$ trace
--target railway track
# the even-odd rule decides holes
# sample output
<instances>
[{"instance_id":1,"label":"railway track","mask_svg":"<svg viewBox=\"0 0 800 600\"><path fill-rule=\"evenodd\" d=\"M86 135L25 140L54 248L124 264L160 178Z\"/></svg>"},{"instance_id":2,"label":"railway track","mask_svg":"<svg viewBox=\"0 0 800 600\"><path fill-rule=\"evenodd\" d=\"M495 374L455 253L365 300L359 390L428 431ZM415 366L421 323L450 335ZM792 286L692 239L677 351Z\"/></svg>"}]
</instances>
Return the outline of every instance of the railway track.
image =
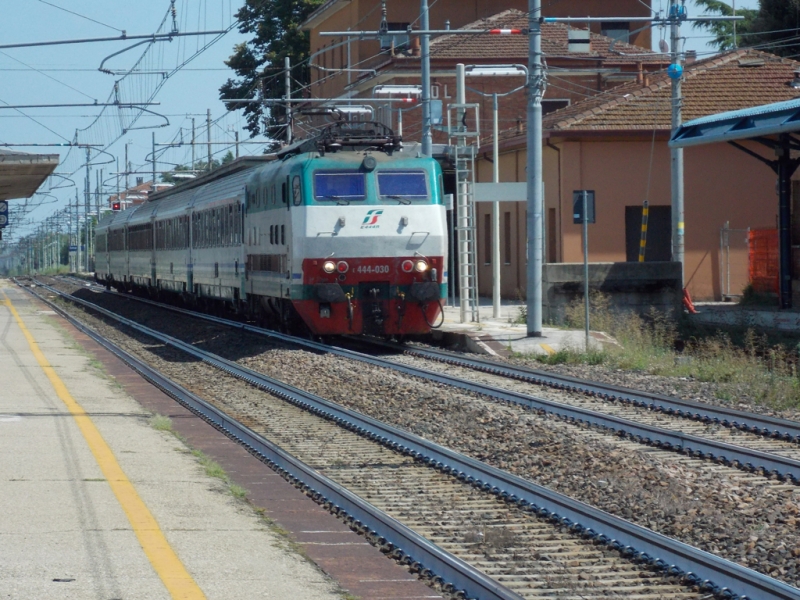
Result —
<instances>
[{"instance_id":1,"label":"railway track","mask_svg":"<svg viewBox=\"0 0 800 600\"><path fill-rule=\"evenodd\" d=\"M445 351L359 339L355 342L374 350L368 353L299 338L241 323L182 309L140 298L124 296L137 301L267 337L272 340L318 352L325 352L440 383L560 417L570 422L598 427L639 443L697 458L703 459L772 478L790 485L800 485L800 423L605 384L568 377ZM383 348L399 354L421 358L429 362L425 368L375 354L374 348ZM530 384L549 387L559 393L554 399L531 394ZM468 375L470 371L485 374L482 382ZM454 375L437 366L443 364L458 370Z\"/></svg>"},{"instance_id":2,"label":"railway track","mask_svg":"<svg viewBox=\"0 0 800 600\"><path fill-rule=\"evenodd\" d=\"M700 597L675 584L675 577L721 597L799 598L800 590L619 519L397 429L339 407L169 337L92 306L96 310L170 346L194 356L310 412L298 413L270 404L268 419L262 413L264 407L239 406L241 419L257 428L340 485L377 505L411 529L469 563L521 597L598 597L614 594L643 598ZM398 544L385 534L373 516L355 517L349 510L350 516L362 523L373 540L383 537L383 549L396 554L401 551L417 560L416 570L428 569L441 577L448 571L427 554L422 561L419 548L396 550L409 545L405 538ZM647 567L642 569L618 557L619 550ZM226 429L231 416L215 416L217 425ZM657 574L672 571L672 582ZM471 593L464 584L452 583ZM612 582L602 579L610 574Z\"/></svg>"}]
</instances>

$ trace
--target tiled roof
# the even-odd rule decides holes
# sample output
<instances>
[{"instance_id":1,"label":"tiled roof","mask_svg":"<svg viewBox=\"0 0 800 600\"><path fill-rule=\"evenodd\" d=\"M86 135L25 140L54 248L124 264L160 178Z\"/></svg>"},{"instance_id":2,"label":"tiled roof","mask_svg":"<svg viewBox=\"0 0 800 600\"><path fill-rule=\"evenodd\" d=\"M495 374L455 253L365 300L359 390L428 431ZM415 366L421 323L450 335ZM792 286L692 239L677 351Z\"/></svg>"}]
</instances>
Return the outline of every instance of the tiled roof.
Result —
<instances>
[{"instance_id":1,"label":"tiled roof","mask_svg":"<svg viewBox=\"0 0 800 600\"><path fill-rule=\"evenodd\" d=\"M716 113L746 108L800 97L800 89L789 86L800 63L760 51L741 49L700 61L686 67L682 89L683 101L682 118L684 122ZM630 82L547 115L544 120L544 129L552 131L581 130L600 130L671 129L671 81L664 72L649 76L648 86L635 82Z\"/></svg>"},{"instance_id":2,"label":"tiled roof","mask_svg":"<svg viewBox=\"0 0 800 600\"><path fill-rule=\"evenodd\" d=\"M645 62L666 62L670 60L664 55L655 53L650 50L619 41L608 51L613 39L596 33L590 33L591 53L571 53L568 49L568 33L570 27L562 23L543 23L542 28L542 49L545 57L567 57L575 59L603 59L607 62ZM504 35L500 36L474 35L449 35L434 39L430 45L432 58L473 59L492 59L496 61L502 56L502 63L513 59L527 65L528 55L528 35ZM527 14L515 9L509 9L486 19L482 19L466 25L461 29L481 29L508 28L525 29L529 26Z\"/></svg>"}]
</instances>

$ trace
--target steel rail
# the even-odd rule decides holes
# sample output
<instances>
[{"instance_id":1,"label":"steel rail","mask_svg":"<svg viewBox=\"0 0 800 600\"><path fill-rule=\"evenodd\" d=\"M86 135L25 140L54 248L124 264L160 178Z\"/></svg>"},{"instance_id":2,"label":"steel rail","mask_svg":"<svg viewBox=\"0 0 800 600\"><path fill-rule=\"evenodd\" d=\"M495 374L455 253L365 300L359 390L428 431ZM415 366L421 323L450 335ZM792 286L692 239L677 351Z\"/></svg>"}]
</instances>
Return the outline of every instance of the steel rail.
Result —
<instances>
[{"instance_id":1,"label":"steel rail","mask_svg":"<svg viewBox=\"0 0 800 600\"><path fill-rule=\"evenodd\" d=\"M300 488L320 504L330 503L331 511L342 517L362 533L378 537L377 543L382 551L407 564L419 563L419 571L427 569L458 590L463 590L464 597L504 600L523 600L516 594L462 560L443 550L398 521L325 476L165 376L136 357L115 345L93 329L77 320L57 305L25 288L30 293L53 308L74 326L119 358L148 381L261 459L270 467ZM140 332L191 353L191 347L91 304L69 296L41 283L43 288L96 310ZM304 394L286 386L271 388L249 381L254 385L272 392L283 399L302 406ZM335 416L311 410L321 416L344 422ZM209 362L200 352L192 352L204 361Z\"/></svg>"},{"instance_id":2,"label":"steel rail","mask_svg":"<svg viewBox=\"0 0 800 600\"><path fill-rule=\"evenodd\" d=\"M800 485L800 461L774 454L650 425L589 409L565 404L539 397L503 389L408 365L401 364L352 350L303 339L243 323L203 314L124 294L117 294L123 297L194 317L275 339L282 342L348 358L433 381L561 417L569 421L601 427L623 436L627 436L638 442L700 458L712 460L752 472L763 470L765 475L770 474ZM576 385L559 384L560 389L575 391L579 380L575 380ZM390 344L370 340L369 342L396 347ZM505 367L494 363L488 363L493 367ZM452 364L460 364L461 356ZM465 363L475 360L464 358ZM513 372L514 367L509 367L509 373Z\"/></svg>"},{"instance_id":3,"label":"steel rail","mask_svg":"<svg viewBox=\"0 0 800 600\"><path fill-rule=\"evenodd\" d=\"M531 383L602 398L606 400L626 403L666 414L719 425L788 442L800 443L800 422L747 412L720 406L715 406L669 396L588 380L471 357L441 350L427 349L389 343L376 340L368 340L369 344L380 345L398 351L450 364ZM265 329L123 294L123 296L164 308L222 324L241 328L250 332L273 337L283 341L361 360L367 355L342 348L321 344ZM394 363L382 360L384 367L395 368ZM369 357L379 361L377 357Z\"/></svg>"},{"instance_id":4,"label":"steel rail","mask_svg":"<svg viewBox=\"0 0 800 600\"><path fill-rule=\"evenodd\" d=\"M501 363L497 361L461 355L446 351L393 344L376 340L368 340L372 344L376 344L401 352L472 369L532 383L582 393L612 401L622 402L668 414L721 425L785 441L800 442L800 422L746 412L721 406L716 406L630 388Z\"/></svg>"},{"instance_id":5,"label":"steel rail","mask_svg":"<svg viewBox=\"0 0 800 600\"><path fill-rule=\"evenodd\" d=\"M43 285L48 290L68 300L82 305L195 357L251 384L359 434L416 459L428 465L568 528L574 534L606 544L641 563L645 563L669 573L682 574L685 581L698 585L701 589L731 598L788 599L800 600L800 589L604 512L598 509L404 431L273 379L269 377L115 314L89 302Z\"/></svg>"}]
</instances>

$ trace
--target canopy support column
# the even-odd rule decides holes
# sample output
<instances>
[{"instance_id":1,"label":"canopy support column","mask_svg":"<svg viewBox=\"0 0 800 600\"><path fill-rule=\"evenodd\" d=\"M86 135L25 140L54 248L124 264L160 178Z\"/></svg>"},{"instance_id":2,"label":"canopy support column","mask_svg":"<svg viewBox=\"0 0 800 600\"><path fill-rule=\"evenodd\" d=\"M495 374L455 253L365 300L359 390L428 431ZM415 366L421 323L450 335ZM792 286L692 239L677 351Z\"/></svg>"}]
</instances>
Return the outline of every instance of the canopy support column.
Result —
<instances>
[{"instance_id":1,"label":"canopy support column","mask_svg":"<svg viewBox=\"0 0 800 600\"><path fill-rule=\"evenodd\" d=\"M755 141L774 149L777 156L777 160L770 160L734 141L728 143L771 167L778 176L778 194L779 264L779 296L780 308L785 309L792 308L792 247L791 222L792 176L800 164L800 158L791 159L791 149L799 150L798 141L789 134L779 134L777 142L771 139L759 137L750 138Z\"/></svg>"}]
</instances>

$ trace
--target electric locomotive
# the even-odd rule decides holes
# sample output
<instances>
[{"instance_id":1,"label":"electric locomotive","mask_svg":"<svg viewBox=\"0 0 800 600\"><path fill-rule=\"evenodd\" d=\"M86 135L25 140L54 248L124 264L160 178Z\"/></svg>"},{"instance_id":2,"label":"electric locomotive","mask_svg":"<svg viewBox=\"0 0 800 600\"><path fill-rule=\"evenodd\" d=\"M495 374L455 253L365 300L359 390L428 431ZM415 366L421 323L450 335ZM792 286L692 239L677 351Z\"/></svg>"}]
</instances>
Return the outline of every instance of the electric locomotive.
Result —
<instances>
[{"instance_id":1,"label":"electric locomotive","mask_svg":"<svg viewBox=\"0 0 800 600\"><path fill-rule=\"evenodd\" d=\"M272 155L239 159L198 179L152 196L147 203L106 217L97 225L97 280L119 289L181 299L188 304L228 308L285 330L305 329L316 335L363 334L389 336L427 333L440 320L447 282L447 233L441 170L436 160L421 155L417 144L403 146L391 130L378 123L334 124L313 139L303 140Z\"/></svg>"}]
</instances>

